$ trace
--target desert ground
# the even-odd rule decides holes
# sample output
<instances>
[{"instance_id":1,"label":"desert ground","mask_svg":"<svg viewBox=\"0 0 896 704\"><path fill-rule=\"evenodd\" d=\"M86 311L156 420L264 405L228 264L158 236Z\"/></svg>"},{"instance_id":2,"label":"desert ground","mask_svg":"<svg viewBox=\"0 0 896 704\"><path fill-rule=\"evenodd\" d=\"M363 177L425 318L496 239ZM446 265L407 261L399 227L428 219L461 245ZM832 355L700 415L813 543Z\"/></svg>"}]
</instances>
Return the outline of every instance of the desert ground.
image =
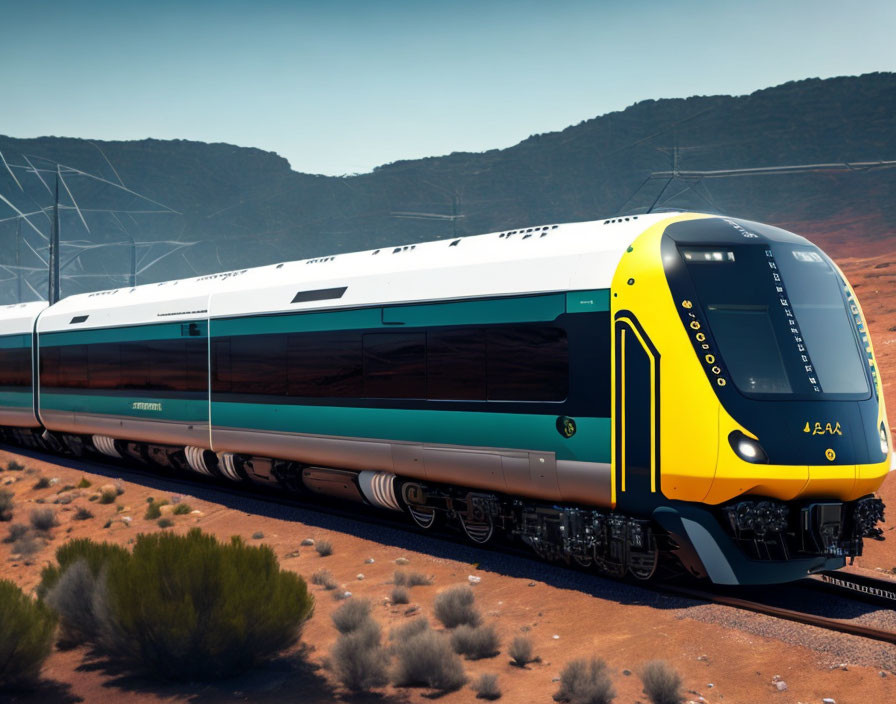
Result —
<instances>
[{"instance_id":1,"label":"desert ground","mask_svg":"<svg viewBox=\"0 0 896 704\"><path fill-rule=\"evenodd\" d=\"M0 472L0 488L15 492L15 522L26 522L29 512L40 505L56 509L59 524L31 558L12 555L10 544L0 543L2 575L30 591L38 584L41 567L52 561L55 549L67 539L88 537L127 545L138 533L163 530L143 516L149 498L185 501L193 512L171 517L173 532L198 527L223 539L237 534L250 543L271 545L283 566L308 578L322 567L330 571L341 586L332 592L315 585L316 611L303 632L302 647L249 674L217 684L167 684L131 677L113 670L82 649L54 650L43 671L44 685L38 693L13 696L11 702L215 702L220 701L283 702L425 702L433 696L428 690L386 687L378 696L354 698L340 687L325 665L337 634L329 615L340 605L332 593L350 591L354 598L368 598L384 631L422 614L439 627L432 615L432 601L440 589L479 580L472 588L486 624L494 624L503 640L499 656L463 663L471 681L482 673L497 673L504 702L551 702L562 666L571 659L595 655L608 661L620 702L646 702L637 673L646 660L663 659L681 673L689 702L816 704L829 697L839 704L896 702L896 647L670 596L542 562L427 537L412 530L248 497L237 497L205 484L185 485L163 477L131 473L105 465L47 458L0 450L0 468L15 458L26 469ZM891 422L896 419L896 255L882 251L863 259L852 256L845 242L824 242L856 287L868 320L891 408ZM879 494L892 507L883 542L866 541L866 553L850 568L896 579L896 479L891 475ZM419 571L432 578L432 585L412 587L409 605L393 606L388 599L395 570ZM522 669L511 665L505 647L519 633L530 637L540 660ZM123 491L114 503L103 505L89 497L120 478ZM469 686L438 697L446 704L478 701ZM335 551L326 558L301 543L306 538L331 541ZM93 518L75 520L78 507L90 508ZM51 486L34 488L42 476ZM63 496L71 497L70 503L53 503ZM83 478L91 486L76 488Z\"/></svg>"}]
</instances>

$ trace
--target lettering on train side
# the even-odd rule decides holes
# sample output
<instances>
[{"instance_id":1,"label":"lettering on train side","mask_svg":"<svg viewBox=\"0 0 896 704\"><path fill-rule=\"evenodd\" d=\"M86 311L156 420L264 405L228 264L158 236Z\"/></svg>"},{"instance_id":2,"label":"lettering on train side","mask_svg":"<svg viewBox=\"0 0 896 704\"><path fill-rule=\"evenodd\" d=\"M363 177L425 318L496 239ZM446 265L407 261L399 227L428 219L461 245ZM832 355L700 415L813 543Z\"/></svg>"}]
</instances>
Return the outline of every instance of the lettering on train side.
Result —
<instances>
[{"instance_id":1,"label":"lettering on train side","mask_svg":"<svg viewBox=\"0 0 896 704\"><path fill-rule=\"evenodd\" d=\"M161 403L155 402L132 402L132 410L149 411L161 412L163 409Z\"/></svg>"},{"instance_id":2,"label":"lettering on train side","mask_svg":"<svg viewBox=\"0 0 896 704\"><path fill-rule=\"evenodd\" d=\"M823 424L820 422L814 422L814 424L807 421L803 429L803 433L808 433L812 435L836 435L843 436L839 421L833 424L829 422Z\"/></svg>"}]
</instances>

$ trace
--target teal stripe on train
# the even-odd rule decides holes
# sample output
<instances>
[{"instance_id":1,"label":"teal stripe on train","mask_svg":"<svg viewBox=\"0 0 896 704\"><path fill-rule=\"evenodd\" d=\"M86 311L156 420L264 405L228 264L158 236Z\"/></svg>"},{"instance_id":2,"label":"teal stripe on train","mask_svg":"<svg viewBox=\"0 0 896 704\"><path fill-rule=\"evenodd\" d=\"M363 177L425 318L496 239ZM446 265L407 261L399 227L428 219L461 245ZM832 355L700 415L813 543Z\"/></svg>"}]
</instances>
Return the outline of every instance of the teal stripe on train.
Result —
<instances>
[{"instance_id":1,"label":"teal stripe on train","mask_svg":"<svg viewBox=\"0 0 896 704\"><path fill-rule=\"evenodd\" d=\"M610 462L610 418L577 418L578 433L570 439L563 438L556 429L556 416L521 414L316 406L288 406L259 404L214 402L212 406L213 427L243 429L330 436L351 437L465 446L498 447L555 452L558 459L598 462Z\"/></svg>"},{"instance_id":2,"label":"teal stripe on train","mask_svg":"<svg viewBox=\"0 0 896 704\"><path fill-rule=\"evenodd\" d=\"M0 408L4 407L9 408L24 408L31 409L33 405L33 395L31 387L27 387L25 391L21 392L15 391L0 391Z\"/></svg>"},{"instance_id":3,"label":"teal stripe on train","mask_svg":"<svg viewBox=\"0 0 896 704\"><path fill-rule=\"evenodd\" d=\"M143 341L176 339L189 336L189 325L198 326L201 338L207 334L207 322L203 320L185 322L130 326L90 330L75 330L39 334L39 346L54 346Z\"/></svg>"},{"instance_id":4,"label":"teal stripe on train","mask_svg":"<svg viewBox=\"0 0 896 704\"><path fill-rule=\"evenodd\" d=\"M10 335L0 336L0 349L14 349L31 348L31 334L21 334L19 335Z\"/></svg>"},{"instance_id":5,"label":"teal stripe on train","mask_svg":"<svg viewBox=\"0 0 896 704\"><path fill-rule=\"evenodd\" d=\"M388 327L397 325L420 326L463 325L550 321L567 312L592 312L609 310L609 290L591 291L496 299L377 307L353 310L299 313L291 315L258 316L227 319L212 319L211 332L212 337L258 334L308 332Z\"/></svg>"},{"instance_id":6,"label":"teal stripe on train","mask_svg":"<svg viewBox=\"0 0 896 704\"><path fill-rule=\"evenodd\" d=\"M41 393L40 398L41 409L48 410L96 414L123 417L132 417L144 420L156 420L190 422L206 424L208 417L208 400L187 400L164 398L154 398L150 395L138 398L95 395Z\"/></svg>"}]
</instances>

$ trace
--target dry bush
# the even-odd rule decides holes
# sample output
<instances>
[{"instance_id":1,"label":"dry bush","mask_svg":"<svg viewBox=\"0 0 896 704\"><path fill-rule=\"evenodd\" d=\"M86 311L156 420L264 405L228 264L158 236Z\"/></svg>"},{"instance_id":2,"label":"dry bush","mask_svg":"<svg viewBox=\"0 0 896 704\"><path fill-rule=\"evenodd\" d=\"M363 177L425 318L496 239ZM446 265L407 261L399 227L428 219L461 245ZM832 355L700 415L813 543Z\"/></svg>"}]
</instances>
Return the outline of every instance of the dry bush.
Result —
<instances>
[{"instance_id":1,"label":"dry bush","mask_svg":"<svg viewBox=\"0 0 896 704\"><path fill-rule=\"evenodd\" d=\"M341 634L348 634L358 629L366 623L371 621L371 602L361 599L350 599L330 615L334 625Z\"/></svg>"},{"instance_id":2,"label":"dry bush","mask_svg":"<svg viewBox=\"0 0 896 704\"><path fill-rule=\"evenodd\" d=\"M163 500L159 502L150 501L144 514L144 520L155 520L161 517L161 506L169 504L167 500ZM113 494L113 500L117 497Z\"/></svg>"},{"instance_id":3,"label":"dry bush","mask_svg":"<svg viewBox=\"0 0 896 704\"><path fill-rule=\"evenodd\" d=\"M182 515L189 514L192 510L190 506L185 503L178 503L174 509L173 512L174 515Z\"/></svg>"},{"instance_id":4,"label":"dry bush","mask_svg":"<svg viewBox=\"0 0 896 704\"><path fill-rule=\"evenodd\" d=\"M391 590L390 599L393 604L409 604L409 591L404 587L400 586L396 586Z\"/></svg>"},{"instance_id":5,"label":"dry bush","mask_svg":"<svg viewBox=\"0 0 896 704\"><path fill-rule=\"evenodd\" d=\"M30 523L35 530L42 532L47 532L59 524L54 510L49 508L43 508L41 509L33 509L30 514Z\"/></svg>"},{"instance_id":6,"label":"dry bush","mask_svg":"<svg viewBox=\"0 0 896 704\"><path fill-rule=\"evenodd\" d=\"M477 699L484 699L492 701L501 698L502 693L498 684L498 676L495 674L482 674L478 679L474 681L471 687L477 694Z\"/></svg>"},{"instance_id":7,"label":"dry bush","mask_svg":"<svg viewBox=\"0 0 896 704\"><path fill-rule=\"evenodd\" d=\"M0 491L0 521L7 522L11 520L13 515L14 502L13 499L14 496L12 492L6 491Z\"/></svg>"},{"instance_id":8,"label":"dry bush","mask_svg":"<svg viewBox=\"0 0 896 704\"><path fill-rule=\"evenodd\" d=\"M528 663L536 661L533 655L533 646L531 640L524 636L518 636L513 639L507 653L512 657L512 665L520 668L525 667Z\"/></svg>"},{"instance_id":9,"label":"dry bush","mask_svg":"<svg viewBox=\"0 0 896 704\"><path fill-rule=\"evenodd\" d=\"M456 628L451 635L451 644L455 652L471 660L477 660L496 656L499 652L500 640L493 626L477 626L461 625Z\"/></svg>"},{"instance_id":10,"label":"dry bush","mask_svg":"<svg viewBox=\"0 0 896 704\"><path fill-rule=\"evenodd\" d=\"M15 460L10 460L7 464L7 471L22 471L26 468L24 465Z\"/></svg>"},{"instance_id":11,"label":"dry bush","mask_svg":"<svg viewBox=\"0 0 896 704\"><path fill-rule=\"evenodd\" d=\"M74 520L87 520L94 517L92 512L88 508L84 507L79 507L73 517Z\"/></svg>"},{"instance_id":12,"label":"dry bush","mask_svg":"<svg viewBox=\"0 0 896 704\"><path fill-rule=\"evenodd\" d=\"M17 555L25 559L29 558L38 552L42 548L44 543L37 537L27 531L13 542L11 550L12 554Z\"/></svg>"},{"instance_id":13,"label":"dry bush","mask_svg":"<svg viewBox=\"0 0 896 704\"><path fill-rule=\"evenodd\" d=\"M478 626L481 622L481 617L474 605L475 597L471 588L464 585L450 588L438 594L434 601L434 615L448 628L454 628L460 625Z\"/></svg>"},{"instance_id":14,"label":"dry bush","mask_svg":"<svg viewBox=\"0 0 896 704\"><path fill-rule=\"evenodd\" d=\"M333 546L329 541L325 540L320 540L315 543L315 549L319 556L324 557L332 555L333 551Z\"/></svg>"},{"instance_id":15,"label":"dry bush","mask_svg":"<svg viewBox=\"0 0 896 704\"><path fill-rule=\"evenodd\" d=\"M273 550L266 546L250 547L238 538L223 543L195 528L185 535L163 532L139 535L128 559L108 567L107 578L112 610L112 628L105 629L99 644L103 654L130 670L149 672L158 677L182 680L215 680L241 672L297 643L302 627L313 611L313 599L300 576L280 568Z\"/></svg>"},{"instance_id":16,"label":"dry bush","mask_svg":"<svg viewBox=\"0 0 896 704\"><path fill-rule=\"evenodd\" d=\"M573 704L609 704L615 698L616 694L609 676L606 663L601 659L593 657L588 660L584 659L577 659L569 662L562 671L560 677L560 685L558 691L554 696L555 701Z\"/></svg>"},{"instance_id":17,"label":"dry bush","mask_svg":"<svg viewBox=\"0 0 896 704\"><path fill-rule=\"evenodd\" d=\"M94 574L86 559L81 558L66 568L52 588L48 591L45 601L59 616L60 624L60 642L66 646L75 646L83 643L97 640L100 633L100 625L109 615L108 593L104 573Z\"/></svg>"},{"instance_id":18,"label":"dry bush","mask_svg":"<svg viewBox=\"0 0 896 704\"><path fill-rule=\"evenodd\" d=\"M102 492L99 499L99 503L105 505L113 503L117 497L116 492L111 491L107 490Z\"/></svg>"},{"instance_id":19,"label":"dry bush","mask_svg":"<svg viewBox=\"0 0 896 704\"><path fill-rule=\"evenodd\" d=\"M77 486L77 488L81 489L85 489L90 487L92 485L91 482L84 477L82 477Z\"/></svg>"},{"instance_id":20,"label":"dry bush","mask_svg":"<svg viewBox=\"0 0 896 704\"><path fill-rule=\"evenodd\" d=\"M640 675L645 693L653 704L679 704L684 698L681 692L682 679L678 672L664 661L654 660L645 664L642 669Z\"/></svg>"},{"instance_id":21,"label":"dry bush","mask_svg":"<svg viewBox=\"0 0 896 704\"><path fill-rule=\"evenodd\" d=\"M157 525L163 529L168 528L174 525L174 521L169 518L165 517L158 520Z\"/></svg>"},{"instance_id":22,"label":"dry bush","mask_svg":"<svg viewBox=\"0 0 896 704\"><path fill-rule=\"evenodd\" d=\"M388 685L389 654L382 646L380 628L377 623L370 619L368 614L364 621L350 631L343 631L331 651L330 663L334 673L338 680L348 689L355 692L361 692ZM356 602L348 602L346 606Z\"/></svg>"},{"instance_id":23,"label":"dry bush","mask_svg":"<svg viewBox=\"0 0 896 704\"><path fill-rule=\"evenodd\" d=\"M409 572L404 570L399 570L394 572L393 583L398 586L409 587L431 585L433 580L420 572L413 571Z\"/></svg>"},{"instance_id":24,"label":"dry bush","mask_svg":"<svg viewBox=\"0 0 896 704\"><path fill-rule=\"evenodd\" d=\"M313 573L310 580L312 584L322 586L327 590L334 590L339 586L333 575L327 569L320 569Z\"/></svg>"},{"instance_id":25,"label":"dry bush","mask_svg":"<svg viewBox=\"0 0 896 704\"><path fill-rule=\"evenodd\" d=\"M389 640L398 643L403 642L420 634L429 630L429 624L426 618L420 617L414 619L394 628L390 631Z\"/></svg>"},{"instance_id":26,"label":"dry bush","mask_svg":"<svg viewBox=\"0 0 896 704\"><path fill-rule=\"evenodd\" d=\"M397 686L425 686L442 692L455 691L464 685L467 679L460 659L452 650L445 636L425 627L414 635L393 643L393 650L397 660L393 675L393 683Z\"/></svg>"},{"instance_id":27,"label":"dry bush","mask_svg":"<svg viewBox=\"0 0 896 704\"><path fill-rule=\"evenodd\" d=\"M3 540L4 543L13 543L29 532L30 528L26 524L11 524L8 529L8 534Z\"/></svg>"},{"instance_id":28,"label":"dry bush","mask_svg":"<svg viewBox=\"0 0 896 704\"><path fill-rule=\"evenodd\" d=\"M51 651L55 626L55 617L47 607L27 596L12 581L0 580L0 690L17 689L33 686L39 677L42 666Z\"/></svg>"},{"instance_id":29,"label":"dry bush","mask_svg":"<svg viewBox=\"0 0 896 704\"><path fill-rule=\"evenodd\" d=\"M32 487L34 490L38 490L45 489L50 487L50 483L49 479L45 477L41 477Z\"/></svg>"}]
</instances>

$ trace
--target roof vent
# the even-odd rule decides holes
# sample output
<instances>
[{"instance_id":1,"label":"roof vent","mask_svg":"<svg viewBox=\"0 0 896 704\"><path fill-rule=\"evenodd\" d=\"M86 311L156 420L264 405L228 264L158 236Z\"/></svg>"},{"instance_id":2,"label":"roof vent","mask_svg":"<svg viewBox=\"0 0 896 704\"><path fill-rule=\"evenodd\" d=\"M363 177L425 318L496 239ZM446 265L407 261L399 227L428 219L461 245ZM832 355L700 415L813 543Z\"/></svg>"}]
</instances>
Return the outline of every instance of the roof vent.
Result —
<instances>
[{"instance_id":1,"label":"roof vent","mask_svg":"<svg viewBox=\"0 0 896 704\"><path fill-rule=\"evenodd\" d=\"M453 247L457 246L460 242L461 241L460 239L456 239L450 243L449 247Z\"/></svg>"},{"instance_id":2,"label":"roof vent","mask_svg":"<svg viewBox=\"0 0 896 704\"><path fill-rule=\"evenodd\" d=\"M322 289L307 291L301 291L296 294L290 303L301 303L337 299L342 298L348 287L339 287L337 288Z\"/></svg>"},{"instance_id":3,"label":"roof vent","mask_svg":"<svg viewBox=\"0 0 896 704\"><path fill-rule=\"evenodd\" d=\"M79 315L81 316L76 316L71 319L70 324L77 324L82 323L87 321L89 316L87 315Z\"/></svg>"}]
</instances>

